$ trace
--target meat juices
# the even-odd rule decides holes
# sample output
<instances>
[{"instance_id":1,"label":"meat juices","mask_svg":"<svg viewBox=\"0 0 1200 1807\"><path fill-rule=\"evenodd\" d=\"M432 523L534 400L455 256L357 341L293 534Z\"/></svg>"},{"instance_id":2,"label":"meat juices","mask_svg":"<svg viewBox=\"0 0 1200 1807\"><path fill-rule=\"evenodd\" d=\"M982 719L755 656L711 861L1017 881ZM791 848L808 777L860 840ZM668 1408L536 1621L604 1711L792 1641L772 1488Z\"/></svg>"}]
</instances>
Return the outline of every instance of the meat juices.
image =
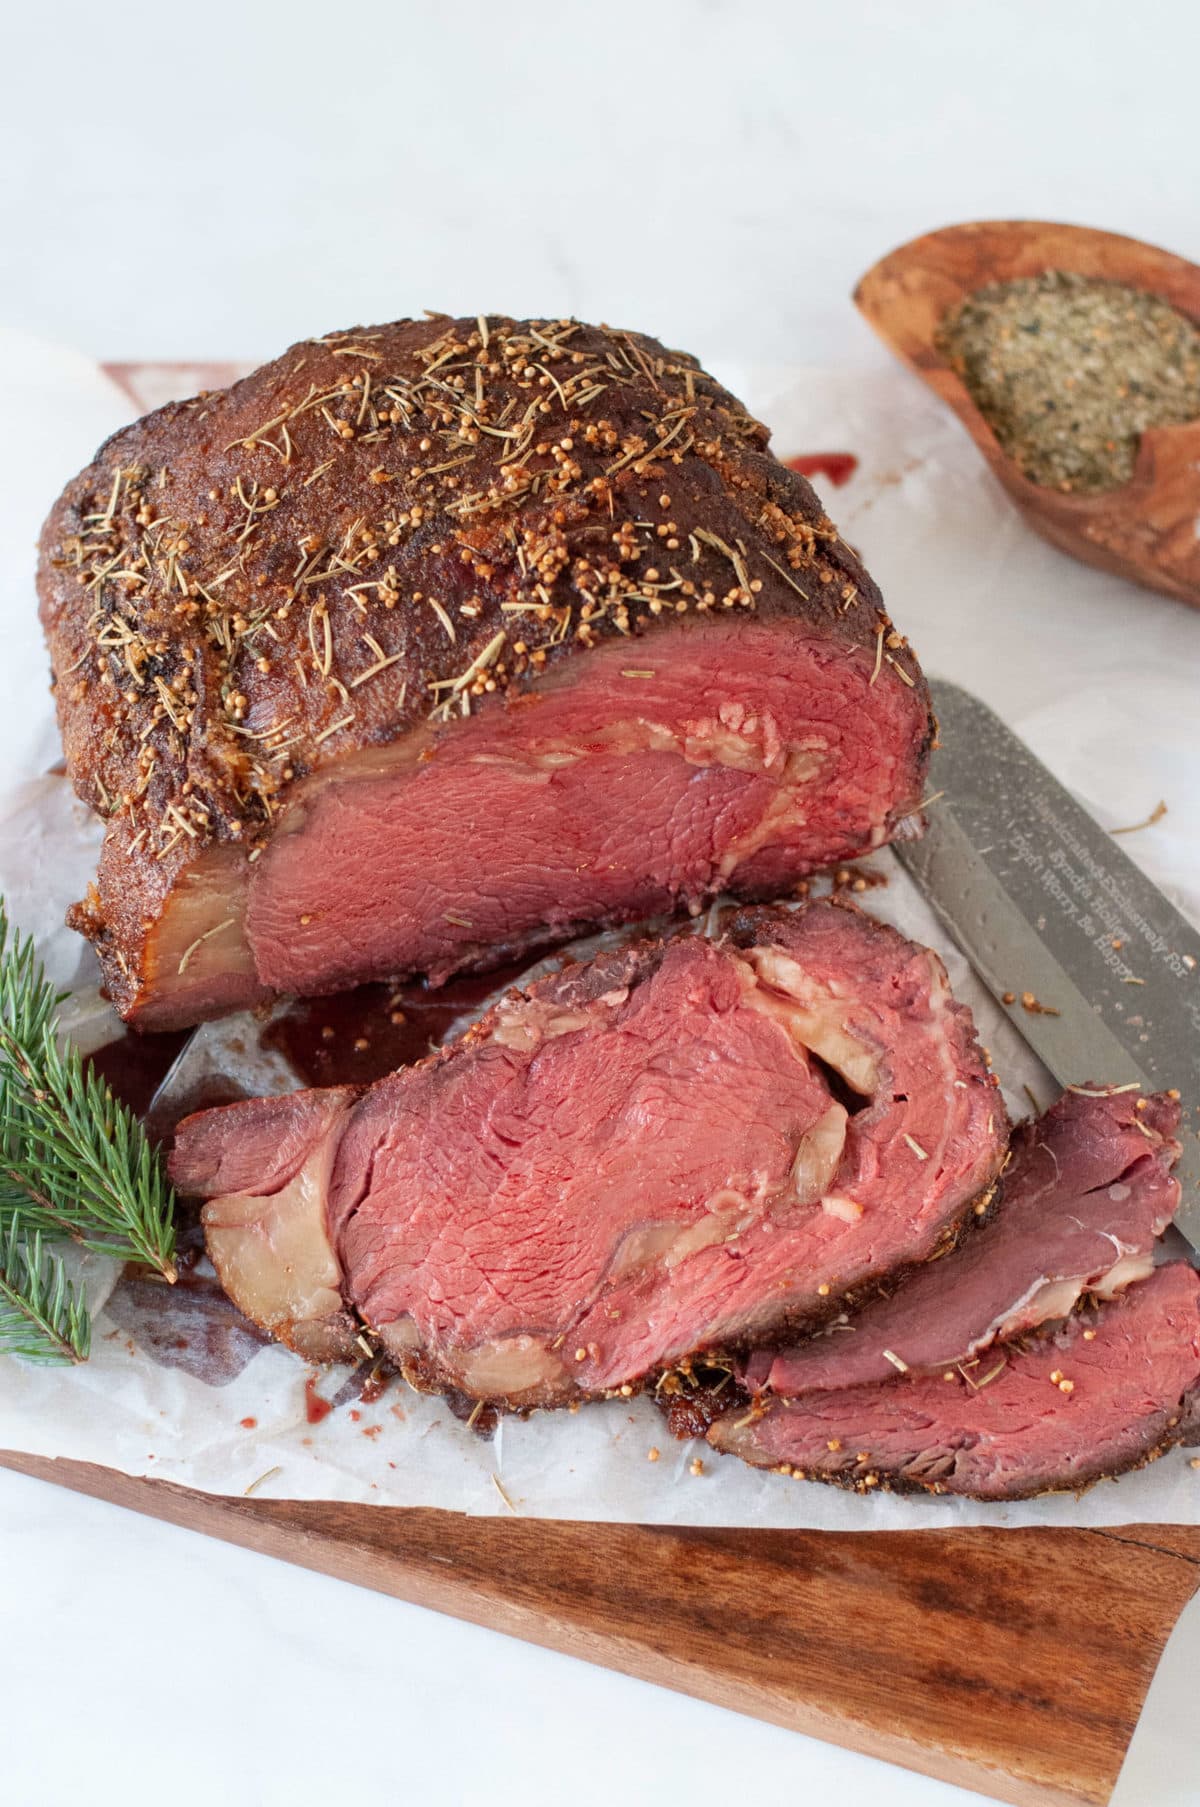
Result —
<instances>
[{"instance_id":1,"label":"meat juices","mask_svg":"<svg viewBox=\"0 0 1200 1807\"><path fill-rule=\"evenodd\" d=\"M746 909L715 943L695 934L635 944L512 993L458 1044L363 1091L345 1088L240 1104L184 1121L171 1166L180 1189L208 1199L203 1216L214 1265L244 1310L310 1355L346 1347L352 1313L365 1320L414 1380L509 1406L549 1405L632 1386L680 1357L826 1317L852 1289L934 1254L992 1182L1006 1147L1007 1122L966 1011L952 1001L938 957L857 910L829 902L798 911Z\"/></svg>"},{"instance_id":2,"label":"meat juices","mask_svg":"<svg viewBox=\"0 0 1200 1807\"><path fill-rule=\"evenodd\" d=\"M493 965L583 928L696 905L722 888L749 897L782 895L806 872L877 846L916 822L932 731L927 687L876 588L806 482L767 451L768 432L690 358L643 337L573 323L438 319L374 327L299 345L231 389L167 407L115 436L59 499L43 531L38 584L68 769L78 792L108 822L97 880L72 920L97 946L108 991L125 1019L144 1028L178 1027L291 990L313 996L371 979Z\"/></svg>"}]
</instances>

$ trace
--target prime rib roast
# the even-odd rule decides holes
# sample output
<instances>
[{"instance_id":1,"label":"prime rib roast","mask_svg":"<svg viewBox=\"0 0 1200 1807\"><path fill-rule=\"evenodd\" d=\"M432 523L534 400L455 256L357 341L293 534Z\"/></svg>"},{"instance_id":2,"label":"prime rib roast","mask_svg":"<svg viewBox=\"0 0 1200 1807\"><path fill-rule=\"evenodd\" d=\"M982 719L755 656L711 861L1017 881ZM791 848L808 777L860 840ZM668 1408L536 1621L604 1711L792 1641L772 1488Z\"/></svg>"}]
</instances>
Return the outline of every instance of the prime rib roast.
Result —
<instances>
[{"instance_id":1,"label":"prime rib roast","mask_svg":"<svg viewBox=\"0 0 1200 1807\"><path fill-rule=\"evenodd\" d=\"M1178 1156L1179 1101L1164 1094L1144 1096L1136 1089L1089 1086L1066 1092L1046 1114L1017 1128L1004 1174L1000 1204L982 1228L947 1257L913 1272L852 1314L841 1314L828 1331L780 1352L756 1351L742 1366L740 1376L746 1386L788 1395L890 1380L899 1372L937 1371L963 1363L972 1375L990 1344L1070 1313L1084 1292L1105 1298L1151 1272L1155 1242L1176 1214L1181 1186L1170 1170Z\"/></svg>"},{"instance_id":2,"label":"prime rib roast","mask_svg":"<svg viewBox=\"0 0 1200 1807\"><path fill-rule=\"evenodd\" d=\"M927 686L870 579L804 482L768 451L768 432L690 358L639 335L571 322L439 317L343 332L299 344L231 389L167 407L114 436L66 490L43 528L38 582L68 769L79 793L107 822L98 876L72 920L97 946L108 991L124 1018L147 1029L184 1025L282 993L320 994L370 979L495 963L579 928L692 906L723 888L746 898L784 896L805 873L877 846L915 820L932 732Z\"/></svg>"},{"instance_id":3,"label":"prime rib roast","mask_svg":"<svg viewBox=\"0 0 1200 1807\"><path fill-rule=\"evenodd\" d=\"M827 901L796 910L751 907L736 913L717 939L685 930L666 940L635 941L510 993L456 1044L363 1090L345 1087L235 1104L187 1118L179 1129L171 1172L182 1191L203 1198L208 1249L225 1286L251 1317L311 1357L344 1352L363 1323L413 1380L518 1409L633 1388L682 1358L818 1323L881 1278L940 1254L986 1204L1007 1147L1007 1116L966 1010L952 1000L939 958L853 907Z\"/></svg>"},{"instance_id":4,"label":"prime rib roast","mask_svg":"<svg viewBox=\"0 0 1200 1807\"><path fill-rule=\"evenodd\" d=\"M774 1396L724 1412L707 1432L713 1447L794 1476L835 1482L865 1492L878 1488L919 1489L998 1501L1079 1487L1143 1463L1195 1433L1200 1383L1200 1278L1186 1262L1172 1262L1108 1301L1089 1306L1049 1332L995 1346L977 1369L893 1376L891 1381L807 1392L790 1399Z\"/></svg>"},{"instance_id":5,"label":"prime rib roast","mask_svg":"<svg viewBox=\"0 0 1200 1807\"><path fill-rule=\"evenodd\" d=\"M1178 1206L1175 1099L1083 1085L1013 1136L988 1061L936 955L840 901L773 908L809 874L916 830L934 725L923 675L869 578L804 481L770 453L767 431L690 358L639 335L572 322L435 316L305 341L231 389L167 407L112 438L62 495L42 531L39 590L69 775L107 825L99 873L71 920L96 944L108 994L136 1028L178 1027L291 992L315 996L370 980L494 966L587 928L688 911L725 891L749 905L660 938L628 939L505 994L458 1042L377 1082L248 1101L186 1119L171 1156L174 1182L202 1204L207 1247L226 1290L253 1320L311 1360L382 1348L413 1384L521 1411L657 1385L681 1425L752 1464L859 1488L920 1488L999 1499L1073 1486L1146 1460L1189 1432L1200 1387L1200 1279L1183 1263L1154 1268L1153 1245Z\"/></svg>"}]
</instances>

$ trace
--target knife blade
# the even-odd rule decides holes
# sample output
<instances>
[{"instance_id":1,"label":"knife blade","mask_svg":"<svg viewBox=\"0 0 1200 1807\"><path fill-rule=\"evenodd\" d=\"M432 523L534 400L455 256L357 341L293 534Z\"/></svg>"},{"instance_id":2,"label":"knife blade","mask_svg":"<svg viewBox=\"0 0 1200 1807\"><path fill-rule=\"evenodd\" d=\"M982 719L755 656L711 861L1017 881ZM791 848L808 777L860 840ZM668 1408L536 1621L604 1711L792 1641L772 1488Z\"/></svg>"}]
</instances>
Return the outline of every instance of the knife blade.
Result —
<instances>
[{"instance_id":1,"label":"knife blade","mask_svg":"<svg viewBox=\"0 0 1200 1807\"><path fill-rule=\"evenodd\" d=\"M1200 1097L1200 935L993 711L955 684L936 679L931 686L940 732L931 767L928 827L923 839L894 844L899 859L988 989L1011 1017L1015 1027L1062 1085L1086 1086L1089 1081L1137 1085L1143 1090L1178 1089L1184 1103L1183 1151L1177 1170L1184 1192L1177 1223L1193 1245L1200 1245L1200 1152L1195 1113Z\"/></svg>"}]
</instances>

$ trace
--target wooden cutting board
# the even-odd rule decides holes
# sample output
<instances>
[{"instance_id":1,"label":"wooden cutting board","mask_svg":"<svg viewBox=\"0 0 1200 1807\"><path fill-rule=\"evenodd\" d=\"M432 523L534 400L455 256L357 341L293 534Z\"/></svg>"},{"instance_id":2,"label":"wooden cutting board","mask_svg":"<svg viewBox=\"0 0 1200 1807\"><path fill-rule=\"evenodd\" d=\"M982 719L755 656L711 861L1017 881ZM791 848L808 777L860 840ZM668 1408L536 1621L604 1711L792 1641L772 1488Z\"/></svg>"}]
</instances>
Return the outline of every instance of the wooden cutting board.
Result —
<instances>
[{"instance_id":1,"label":"wooden cutting board","mask_svg":"<svg viewBox=\"0 0 1200 1807\"><path fill-rule=\"evenodd\" d=\"M1155 1526L1106 1531L1044 1529L854 1534L619 1526L467 1517L438 1511L216 1497L86 1464L0 1452L1 1465L621 1671L1026 1807L1108 1801L1165 1640L1200 1581L1200 1529Z\"/></svg>"}]
</instances>

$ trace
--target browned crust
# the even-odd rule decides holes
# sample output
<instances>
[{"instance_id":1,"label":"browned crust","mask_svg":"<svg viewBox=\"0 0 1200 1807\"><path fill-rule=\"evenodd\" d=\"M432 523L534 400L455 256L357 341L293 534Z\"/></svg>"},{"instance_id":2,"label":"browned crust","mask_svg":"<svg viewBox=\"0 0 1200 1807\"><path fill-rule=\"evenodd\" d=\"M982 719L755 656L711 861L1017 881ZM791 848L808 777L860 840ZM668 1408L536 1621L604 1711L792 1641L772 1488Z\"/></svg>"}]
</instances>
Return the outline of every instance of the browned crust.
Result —
<instances>
[{"instance_id":1,"label":"browned crust","mask_svg":"<svg viewBox=\"0 0 1200 1807\"><path fill-rule=\"evenodd\" d=\"M864 1477L834 1474L770 1463L747 1463L766 1473L777 1473L786 1478L816 1482L863 1495L887 1493L899 1496L930 1495L949 1499L974 1497L984 1504L995 1505L1068 1493L1078 1496L1104 1480L1116 1481L1124 1474L1139 1471L1187 1441L1195 1429L1195 1415L1200 1399L1200 1388L1192 1388L1179 1403L1175 1417L1168 1420L1169 1436L1153 1435L1147 1426L1147 1446L1116 1467L1098 1467L1059 1485L1018 1489L999 1495L981 1495L931 1482L886 1475L864 1463ZM707 1433L704 1429L696 1431L683 1427L676 1434L686 1439ZM746 1461L740 1454L711 1445L718 1453ZM876 1477L869 1485L864 1478L869 1472Z\"/></svg>"},{"instance_id":2,"label":"browned crust","mask_svg":"<svg viewBox=\"0 0 1200 1807\"><path fill-rule=\"evenodd\" d=\"M41 534L38 587L68 768L77 791L109 824L99 886L73 920L99 947L113 1000L128 1012L154 975L142 970L145 939L170 890L208 848L253 858L292 789L308 774L347 754L521 695L573 654L615 636L640 637L677 620L744 612L803 621L879 658L879 683L909 686L932 734L927 689L911 654L884 614L877 589L824 514L810 486L767 451L768 432L690 358L639 335L567 321L452 320L442 316L338 333L298 345L230 389L168 406L112 437L57 501Z\"/></svg>"}]
</instances>

